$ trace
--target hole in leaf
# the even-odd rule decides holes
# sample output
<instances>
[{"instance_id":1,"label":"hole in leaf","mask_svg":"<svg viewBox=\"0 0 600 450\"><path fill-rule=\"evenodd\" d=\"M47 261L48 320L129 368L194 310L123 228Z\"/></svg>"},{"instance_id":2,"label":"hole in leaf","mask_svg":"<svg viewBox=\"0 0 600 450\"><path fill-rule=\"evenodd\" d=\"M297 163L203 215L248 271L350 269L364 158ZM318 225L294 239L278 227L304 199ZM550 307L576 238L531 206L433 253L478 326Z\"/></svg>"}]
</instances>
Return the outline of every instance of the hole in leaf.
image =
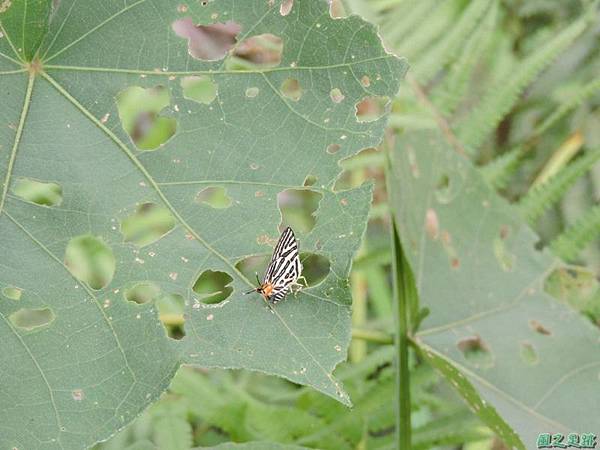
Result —
<instances>
[{"instance_id":1,"label":"hole in leaf","mask_svg":"<svg viewBox=\"0 0 600 450\"><path fill-rule=\"evenodd\" d=\"M533 319L529 321L529 325L531 329L538 333L543 335L548 336L552 334L550 330L544 326L538 321L534 319Z\"/></svg>"},{"instance_id":2,"label":"hole in leaf","mask_svg":"<svg viewBox=\"0 0 600 450\"><path fill-rule=\"evenodd\" d=\"M288 225L297 233L308 233L313 229L316 222L315 213L319 206L322 194L308 189L299 190L295 189L288 189L278 193L277 197L278 205L282 219L278 230L283 231Z\"/></svg>"},{"instance_id":3,"label":"hole in leaf","mask_svg":"<svg viewBox=\"0 0 600 450\"><path fill-rule=\"evenodd\" d=\"M74 238L70 240L66 248L65 255L65 264L77 279L87 284L93 289L100 289L109 284L113 277L115 270L115 258L112 249L99 238L91 235L82 235Z\"/></svg>"},{"instance_id":4,"label":"hole in leaf","mask_svg":"<svg viewBox=\"0 0 600 450\"><path fill-rule=\"evenodd\" d=\"M468 362L475 367L483 369L493 366L493 357L489 349L483 340L478 336L471 336L462 339L457 343L457 347L463 354L463 355Z\"/></svg>"},{"instance_id":5,"label":"hole in leaf","mask_svg":"<svg viewBox=\"0 0 600 450\"><path fill-rule=\"evenodd\" d=\"M281 59L283 51L283 42L281 38L272 34L267 33L250 37L239 43L233 51L232 55L228 57L225 65L228 70L248 70L277 67L281 63Z\"/></svg>"},{"instance_id":6,"label":"hole in leaf","mask_svg":"<svg viewBox=\"0 0 600 450\"><path fill-rule=\"evenodd\" d=\"M47 308L33 309L23 308L9 315L9 319L15 327L28 331L50 324L56 317L51 309Z\"/></svg>"},{"instance_id":7,"label":"hole in leaf","mask_svg":"<svg viewBox=\"0 0 600 450\"><path fill-rule=\"evenodd\" d=\"M446 204L450 203L456 196L459 190L460 183L454 178L447 174L442 174L439 178L436 184L435 191L435 196L439 203Z\"/></svg>"},{"instance_id":8,"label":"hole in leaf","mask_svg":"<svg viewBox=\"0 0 600 450\"><path fill-rule=\"evenodd\" d=\"M209 187L205 188L199 192L196 196L195 201L199 203L203 203L211 207L218 209L222 209L230 207L232 203L232 199L228 196L225 188L219 186L215 187Z\"/></svg>"},{"instance_id":9,"label":"hole in leaf","mask_svg":"<svg viewBox=\"0 0 600 450\"><path fill-rule=\"evenodd\" d=\"M234 279L227 273L219 271L205 270L200 274L193 287L193 291L201 295L200 300L206 304L213 304L221 302L231 295L233 288L229 285Z\"/></svg>"},{"instance_id":10,"label":"hole in leaf","mask_svg":"<svg viewBox=\"0 0 600 450\"><path fill-rule=\"evenodd\" d=\"M357 122L371 122L379 119L384 115L390 102L390 98L383 96L368 96L355 104L356 116Z\"/></svg>"},{"instance_id":11,"label":"hole in leaf","mask_svg":"<svg viewBox=\"0 0 600 450\"><path fill-rule=\"evenodd\" d=\"M329 144L326 149L327 153L331 154L335 154L336 153L340 150L341 146L339 144L333 143L334 144Z\"/></svg>"},{"instance_id":12,"label":"hole in leaf","mask_svg":"<svg viewBox=\"0 0 600 450\"><path fill-rule=\"evenodd\" d=\"M29 202L44 206L56 206L61 204L62 200L62 189L60 185L50 182L43 182L27 178L19 178L16 182L12 190L13 193L24 200Z\"/></svg>"},{"instance_id":13,"label":"hole in leaf","mask_svg":"<svg viewBox=\"0 0 600 450\"><path fill-rule=\"evenodd\" d=\"M161 291L159 287L153 283L147 282L143 282L137 284L130 288L125 290L124 295L126 300L134 302L138 304L142 304L154 301L160 297Z\"/></svg>"},{"instance_id":14,"label":"hole in leaf","mask_svg":"<svg viewBox=\"0 0 600 450\"><path fill-rule=\"evenodd\" d=\"M333 190L336 192L352 189L358 187L364 183L367 179L380 177L384 162L383 153L374 148L365 148L358 153L340 160L339 165L345 170L337 177Z\"/></svg>"},{"instance_id":15,"label":"hole in leaf","mask_svg":"<svg viewBox=\"0 0 600 450\"><path fill-rule=\"evenodd\" d=\"M327 277L330 271L330 262L328 258L322 255L308 252L300 252L300 259L303 265L302 274L305 278L308 286L311 287L319 284Z\"/></svg>"},{"instance_id":16,"label":"hole in leaf","mask_svg":"<svg viewBox=\"0 0 600 450\"><path fill-rule=\"evenodd\" d=\"M211 61L223 59L236 42L236 38L241 30L241 26L233 21L229 21L225 23L218 23L207 25L195 25L191 18L183 18L173 22L172 27L173 31L179 36L188 40L188 53L195 59Z\"/></svg>"},{"instance_id":17,"label":"hole in leaf","mask_svg":"<svg viewBox=\"0 0 600 450\"><path fill-rule=\"evenodd\" d=\"M121 122L124 129L130 136L139 150L154 150L162 145L175 134L177 123L174 118L160 116L159 113L170 104L170 93L164 86L158 86L146 89L138 86L132 86L120 92L117 96L117 105Z\"/></svg>"},{"instance_id":18,"label":"hole in leaf","mask_svg":"<svg viewBox=\"0 0 600 450\"><path fill-rule=\"evenodd\" d=\"M534 347L531 343L527 342L521 342L520 347L520 357L526 364L530 365L534 365L539 362L539 358L537 353Z\"/></svg>"},{"instance_id":19,"label":"hole in leaf","mask_svg":"<svg viewBox=\"0 0 600 450\"><path fill-rule=\"evenodd\" d=\"M183 94L185 98L204 104L209 104L214 101L217 95L217 85L209 76L188 76L181 79L181 86L183 90Z\"/></svg>"},{"instance_id":20,"label":"hole in leaf","mask_svg":"<svg viewBox=\"0 0 600 450\"><path fill-rule=\"evenodd\" d=\"M442 192L449 189L450 181L450 180L447 174L443 174L439 178L435 188L438 192L442 191Z\"/></svg>"},{"instance_id":21,"label":"hole in leaf","mask_svg":"<svg viewBox=\"0 0 600 450\"><path fill-rule=\"evenodd\" d=\"M159 312L159 317L165 328L169 337L178 340L182 339L185 335L185 331L184 327L185 319L184 313L185 303L184 298L178 294L173 294L164 296L155 301Z\"/></svg>"},{"instance_id":22,"label":"hole in leaf","mask_svg":"<svg viewBox=\"0 0 600 450\"><path fill-rule=\"evenodd\" d=\"M137 207L135 213L122 220L121 225L121 231L126 242L131 242L136 245L141 247L153 243L172 230L176 223L175 219L167 208L153 203L143 203Z\"/></svg>"},{"instance_id":23,"label":"hole in leaf","mask_svg":"<svg viewBox=\"0 0 600 450\"><path fill-rule=\"evenodd\" d=\"M333 88L330 92L330 96L331 100L335 103L339 103L344 100L345 96L344 96L339 88Z\"/></svg>"},{"instance_id":24,"label":"hole in leaf","mask_svg":"<svg viewBox=\"0 0 600 450\"><path fill-rule=\"evenodd\" d=\"M313 186L317 181L317 177L313 175L307 175L303 183L303 186L307 187L309 186Z\"/></svg>"},{"instance_id":25,"label":"hole in leaf","mask_svg":"<svg viewBox=\"0 0 600 450\"><path fill-rule=\"evenodd\" d=\"M262 279L267 266L270 260L271 256L270 254L265 254L263 255L254 255L246 257L240 260L235 263L235 267L248 279L252 281L256 281L256 275L258 275L259 279Z\"/></svg>"},{"instance_id":26,"label":"hole in leaf","mask_svg":"<svg viewBox=\"0 0 600 450\"><path fill-rule=\"evenodd\" d=\"M291 11L293 6L294 0L282 0L280 7L280 14L283 16L287 16Z\"/></svg>"},{"instance_id":27,"label":"hole in leaf","mask_svg":"<svg viewBox=\"0 0 600 450\"><path fill-rule=\"evenodd\" d=\"M159 318L165 328L168 336L174 339L180 339L185 336L184 327L184 309L185 303L183 297L177 294L163 295L159 287L153 283L149 282L141 282L126 290L124 294L126 300L141 304L154 302L159 312ZM135 318L140 319L142 314L138 314Z\"/></svg>"},{"instance_id":28,"label":"hole in leaf","mask_svg":"<svg viewBox=\"0 0 600 450\"><path fill-rule=\"evenodd\" d=\"M364 87L369 87L371 83L370 82L370 78L366 75L364 75L361 79L361 85Z\"/></svg>"},{"instance_id":29,"label":"hole in leaf","mask_svg":"<svg viewBox=\"0 0 600 450\"><path fill-rule=\"evenodd\" d=\"M594 272L583 267L569 266L571 267L562 267L555 269L548 275L544 281L544 291L550 295L562 301L566 302L579 311L582 311L589 315L595 320L598 315L598 291L599 283Z\"/></svg>"},{"instance_id":30,"label":"hole in leaf","mask_svg":"<svg viewBox=\"0 0 600 450\"><path fill-rule=\"evenodd\" d=\"M2 289L2 295L9 299L17 301L21 299L22 294L22 290L16 287L10 286L8 286Z\"/></svg>"},{"instance_id":31,"label":"hole in leaf","mask_svg":"<svg viewBox=\"0 0 600 450\"><path fill-rule=\"evenodd\" d=\"M507 249L506 240L508 238L509 230L508 226L503 225L500 230L499 235L494 239L493 246L494 254L497 260L501 267L505 271L511 271L514 267L516 260L516 256Z\"/></svg>"},{"instance_id":32,"label":"hole in leaf","mask_svg":"<svg viewBox=\"0 0 600 450\"><path fill-rule=\"evenodd\" d=\"M245 93L246 97L252 98L256 97L259 93L259 88L257 87L250 87L246 89Z\"/></svg>"},{"instance_id":33,"label":"hole in leaf","mask_svg":"<svg viewBox=\"0 0 600 450\"><path fill-rule=\"evenodd\" d=\"M287 98L293 101L299 101L302 95L302 90L300 84L298 80L293 78L288 78L283 81L280 89L283 95Z\"/></svg>"}]
</instances>

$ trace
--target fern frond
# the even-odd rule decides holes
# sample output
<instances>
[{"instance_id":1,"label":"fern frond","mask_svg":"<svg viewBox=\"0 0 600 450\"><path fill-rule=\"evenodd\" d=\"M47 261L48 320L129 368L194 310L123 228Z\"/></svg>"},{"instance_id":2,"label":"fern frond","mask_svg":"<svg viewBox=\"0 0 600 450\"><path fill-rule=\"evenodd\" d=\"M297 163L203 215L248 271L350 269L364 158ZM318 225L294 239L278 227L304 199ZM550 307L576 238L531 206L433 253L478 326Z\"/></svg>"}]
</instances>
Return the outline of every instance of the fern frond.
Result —
<instances>
[{"instance_id":1,"label":"fern frond","mask_svg":"<svg viewBox=\"0 0 600 450\"><path fill-rule=\"evenodd\" d=\"M424 22L438 4L438 0L424 0L417 3L409 2L401 3L392 10L386 13L381 25L382 34L387 37L387 40L395 46L408 34Z\"/></svg>"},{"instance_id":2,"label":"fern frond","mask_svg":"<svg viewBox=\"0 0 600 450\"><path fill-rule=\"evenodd\" d=\"M420 427L417 427L413 432L413 449L425 450L433 447L457 445L488 438L493 436L492 432L487 428L481 425L477 419L468 410L456 412L449 416L433 420Z\"/></svg>"},{"instance_id":3,"label":"fern frond","mask_svg":"<svg viewBox=\"0 0 600 450\"><path fill-rule=\"evenodd\" d=\"M427 84L436 73L444 67L447 63L455 58L463 43L471 34L474 28L481 22L485 12L489 9L492 0L472 0L468 5L456 23L452 27L447 35L441 39L422 57L418 59L414 66L414 75L417 81L421 84Z\"/></svg>"},{"instance_id":4,"label":"fern frond","mask_svg":"<svg viewBox=\"0 0 600 450\"><path fill-rule=\"evenodd\" d=\"M483 53L486 52L494 35L493 31L496 25L498 12L498 2L493 1L491 6L487 11L484 18L479 23L466 43L462 52L457 61L451 64L448 75L440 85L433 93L433 103L436 104L441 113L449 117L452 115L456 108L464 98L469 86L469 81L477 64L480 60Z\"/></svg>"},{"instance_id":5,"label":"fern frond","mask_svg":"<svg viewBox=\"0 0 600 450\"><path fill-rule=\"evenodd\" d=\"M181 450L192 448L192 427L186 418L187 411L183 402L173 401L164 401L156 404L158 406L151 411L154 417L153 424L153 440L159 448L165 448Z\"/></svg>"},{"instance_id":6,"label":"fern frond","mask_svg":"<svg viewBox=\"0 0 600 450\"><path fill-rule=\"evenodd\" d=\"M325 422L315 416L295 408L270 405L255 401L249 401L245 420L247 429L260 440L271 440L283 443L292 443L297 440L325 427ZM350 443L344 439L344 436L336 433L329 433L310 440L303 440L303 442L315 445L320 448L342 449L351 449Z\"/></svg>"},{"instance_id":7,"label":"fern frond","mask_svg":"<svg viewBox=\"0 0 600 450\"><path fill-rule=\"evenodd\" d=\"M562 198L567 189L571 186L600 159L600 150L587 151L583 156L577 159L543 183L530 190L521 200L519 204L523 215L530 224L534 224L537 219L549 208Z\"/></svg>"},{"instance_id":8,"label":"fern frond","mask_svg":"<svg viewBox=\"0 0 600 450\"><path fill-rule=\"evenodd\" d=\"M400 54L407 58L411 65L415 63L426 48L430 46L440 38L443 38L445 31L451 27L455 17L457 7L455 2L449 1L441 4L437 3L429 13L426 25L417 28L407 36L399 41L394 46Z\"/></svg>"},{"instance_id":9,"label":"fern frond","mask_svg":"<svg viewBox=\"0 0 600 450\"><path fill-rule=\"evenodd\" d=\"M580 105L585 101L600 91L600 78L596 78L579 89L575 96L571 98L566 102L561 105L540 124L534 131L534 135L539 136L543 134L558 121L571 111Z\"/></svg>"},{"instance_id":10,"label":"fern frond","mask_svg":"<svg viewBox=\"0 0 600 450\"><path fill-rule=\"evenodd\" d=\"M557 34L555 38L550 41L540 49L529 56L516 67L508 77L488 90L481 103L468 114L457 130L457 134L467 149L478 149L502 119L512 108L525 87L531 83L539 74L546 67L561 53L565 51L586 28L587 22L585 18L581 18Z\"/></svg>"},{"instance_id":11,"label":"fern frond","mask_svg":"<svg viewBox=\"0 0 600 450\"><path fill-rule=\"evenodd\" d=\"M502 189L506 188L510 179L519 168L524 156L523 147L519 146L497 157L484 166L479 169L484 179L492 186L497 189Z\"/></svg>"},{"instance_id":12,"label":"fern frond","mask_svg":"<svg viewBox=\"0 0 600 450\"><path fill-rule=\"evenodd\" d=\"M558 256L564 260L570 262L574 262L577 258L582 250L592 241L600 236L600 206L595 206L589 210L572 225L563 232L550 243L551 250Z\"/></svg>"},{"instance_id":13,"label":"fern frond","mask_svg":"<svg viewBox=\"0 0 600 450\"><path fill-rule=\"evenodd\" d=\"M388 120L388 126L395 129L400 129L408 131L427 129L436 129L437 124L428 112L414 112L416 113L402 114L391 114Z\"/></svg>"},{"instance_id":14,"label":"fern frond","mask_svg":"<svg viewBox=\"0 0 600 450\"><path fill-rule=\"evenodd\" d=\"M364 359L357 363L340 366L336 373L340 380L346 382L351 379L368 375L371 372L377 369L377 367L386 364L391 364L394 356L394 345L387 345L379 347L367 355Z\"/></svg>"}]
</instances>

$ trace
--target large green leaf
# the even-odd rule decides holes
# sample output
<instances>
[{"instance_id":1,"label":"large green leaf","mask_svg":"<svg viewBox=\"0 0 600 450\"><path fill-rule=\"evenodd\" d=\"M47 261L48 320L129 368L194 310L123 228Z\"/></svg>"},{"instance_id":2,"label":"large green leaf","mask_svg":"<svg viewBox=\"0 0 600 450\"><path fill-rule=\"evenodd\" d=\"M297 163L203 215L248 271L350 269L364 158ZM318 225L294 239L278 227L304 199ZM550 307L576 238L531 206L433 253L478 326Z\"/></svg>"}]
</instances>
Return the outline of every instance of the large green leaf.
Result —
<instances>
[{"instance_id":1,"label":"large green leaf","mask_svg":"<svg viewBox=\"0 0 600 450\"><path fill-rule=\"evenodd\" d=\"M498 196L460 152L456 141L437 131L409 132L398 140L392 159L393 204L405 251L413 268L422 307L431 310L413 339L426 357L449 378L473 409L511 446L533 449L538 433L590 432L598 427L599 408L594 396L599 386L600 361L598 357L599 331L585 317L544 293L544 282L560 263L546 252L534 249L537 238L520 217L519 212Z\"/></svg>"},{"instance_id":2,"label":"large green leaf","mask_svg":"<svg viewBox=\"0 0 600 450\"><path fill-rule=\"evenodd\" d=\"M29 33L30 14L40 14L38 23L47 24L43 3L14 1L0 15L0 180L0 247L2 251L0 278L0 340L2 344L0 382L0 448L82 448L107 437L126 424L162 392L181 363L210 367L242 367L274 374L313 387L349 405L350 401L331 371L344 357L349 340L350 295L346 284L351 260L364 231L371 196L370 185L338 194L331 189L340 170L338 161L380 141L385 121L359 122L354 105L368 95L393 97L406 64L384 51L374 28L357 17L333 21L324 1L298 1L282 16L278 2L240 0L215 2L147 0L61 1L41 42ZM302 188L308 174L318 179L310 189L321 197L314 230L296 233L302 249L328 257L331 269L324 282L287 299L271 311L257 295L240 295L254 285L234 265L246 255L269 254L281 220L277 195L286 188ZM257 67L242 71L226 68L223 61L202 62L188 55L188 42L173 31L173 21L190 17L194 24L235 21L242 28L237 41L269 32L283 39L283 54L278 67ZM119 119L130 103L117 109L116 99L141 92L136 86L158 95L149 114L168 125L177 122L174 136L154 151L138 151ZM123 297L135 283L151 281L165 294L180 294L185 300L185 337L178 341L167 338L152 303L137 305ZM175 228L155 242L138 248L128 220L126 236L120 233L120 223L153 202L159 214L174 218ZM227 273L233 294L220 304L207 305L192 289L199 274L208 269ZM183 97L183 76L209 76L218 87L194 101ZM231 200L218 208L196 201L197 193L211 186ZM109 276L88 280L88 275L101 266ZM51 187L51 198L38 202L39 189ZM334 103L329 92L337 87L345 98ZM279 89L286 84L303 90L289 95ZM27 42L26 51L19 51L22 38ZM90 255L95 264L83 264Z\"/></svg>"}]
</instances>

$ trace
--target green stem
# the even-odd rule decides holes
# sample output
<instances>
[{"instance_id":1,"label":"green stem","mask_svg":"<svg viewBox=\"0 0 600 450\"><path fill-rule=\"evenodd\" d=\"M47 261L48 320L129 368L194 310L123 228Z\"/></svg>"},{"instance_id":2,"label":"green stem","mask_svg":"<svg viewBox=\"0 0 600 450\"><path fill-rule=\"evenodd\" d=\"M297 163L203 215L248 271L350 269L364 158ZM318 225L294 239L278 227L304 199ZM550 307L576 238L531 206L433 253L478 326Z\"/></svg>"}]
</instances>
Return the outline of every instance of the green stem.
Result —
<instances>
[{"instance_id":1,"label":"green stem","mask_svg":"<svg viewBox=\"0 0 600 450\"><path fill-rule=\"evenodd\" d=\"M352 327L352 338L362 340L368 342L386 345L392 344L394 341L393 336L385 332L378 330L373 330L361 328Z\"/></svg>"},{"instance_id":2,"label":"green stem","mask_svg":"<svg viewBox=\"0 0 600 450\"><path fill-rule=\"evenodd\" d=\"M402 248L395 223L392 219L392 245L394 253L393 267L394 271L394 294L395 300L394 305L396 332L396 383L397 389L395 402L396 410L397 448L401 450L411 450L411 420L410 397L410 385L408 355L409 337L408 317L410 305L416 299L416 292L413 275Z\"/></svg>"},{"instance_id":3,"label":"green stem","mask_svg":"<svg viewBox=\"0 0 600 450\"><path fill-rule=\"evenodd\" d=\"M352 327L363 327L367 318L367 290L366 281L363 273L355 271L351 275L351 285L353 302L352 309ZM352 363L357 363L363 360L367 353L367 342L361 340L353 339L350 346L349 353L349 358Z\"/></svg>"}]
</instances>

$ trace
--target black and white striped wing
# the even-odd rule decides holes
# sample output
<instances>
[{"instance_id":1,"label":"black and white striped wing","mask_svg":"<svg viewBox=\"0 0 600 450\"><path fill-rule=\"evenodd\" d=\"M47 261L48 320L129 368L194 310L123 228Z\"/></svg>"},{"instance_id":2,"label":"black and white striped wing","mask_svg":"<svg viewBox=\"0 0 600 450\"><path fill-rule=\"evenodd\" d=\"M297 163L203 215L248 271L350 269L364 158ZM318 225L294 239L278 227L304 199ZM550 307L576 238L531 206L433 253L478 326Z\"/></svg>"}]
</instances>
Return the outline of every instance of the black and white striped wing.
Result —
<instances>
[{"instance_id":1,"label":"black and white striped wing","mask_svg":"<svg viewBox=\"0 0 600 450\"><path fill-rule=\"evenodd\" d=\"M274 303L283 299L288 292L291 285L297 281L301 274L302 266L299 256L298 245L291 227L287 227L283 232L274 250L271 260L267 269L263 280L263 284L269 283L273 285L273 293L270 298Z\"/></svg>"},{"instance_id":2,"label":"black and white striped wing","mask_svg":"<svg viewBox=\"0 0 600 450\"><path fill-rule=\"evenodd\" d=\"M279 301L283 300L289 291L289 286L286 286L280 289L276 288L273 291L273 292L269 298L269 301L274 304L278 303Z\"/></svg>"}]
</instances>

